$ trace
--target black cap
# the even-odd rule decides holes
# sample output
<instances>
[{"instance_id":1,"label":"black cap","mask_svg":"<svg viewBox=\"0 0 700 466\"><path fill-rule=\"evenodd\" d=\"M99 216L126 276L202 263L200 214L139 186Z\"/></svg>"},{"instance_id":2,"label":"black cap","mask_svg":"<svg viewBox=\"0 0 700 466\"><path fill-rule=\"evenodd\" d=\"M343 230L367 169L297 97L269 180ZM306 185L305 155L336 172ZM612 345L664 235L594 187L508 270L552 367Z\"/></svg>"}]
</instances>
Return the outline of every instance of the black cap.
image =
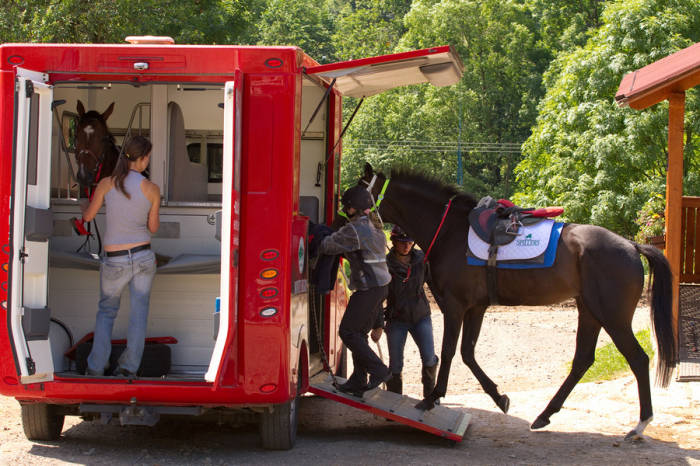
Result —
<instances>
[{"instance_id":1,"label":"black cap","mask_svg":"<svg viewBox=\"0 0 700 466\"><path fill-rule=\"evenodd\" d=\"M390 236L390 240L394 241L413 242L413 239L408 236L398 225L395 225L392 229Z\"/></svg>"}]
</instances>

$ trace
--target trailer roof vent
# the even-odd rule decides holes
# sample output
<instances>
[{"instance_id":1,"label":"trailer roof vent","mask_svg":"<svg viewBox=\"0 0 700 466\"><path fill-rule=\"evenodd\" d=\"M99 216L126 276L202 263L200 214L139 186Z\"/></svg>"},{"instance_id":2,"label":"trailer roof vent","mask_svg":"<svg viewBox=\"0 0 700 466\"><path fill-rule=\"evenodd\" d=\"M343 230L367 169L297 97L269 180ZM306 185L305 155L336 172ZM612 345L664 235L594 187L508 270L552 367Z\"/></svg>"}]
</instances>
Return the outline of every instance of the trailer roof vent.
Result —
<instances>
[{"instance_id":1,"label":"trailer roof vent","mask_svg":"<svg viewBox=\"0 0 700 466\"><path fill-rule=\"evenodd\" d=\"M174 44L175 42L173 38L168 36L158 36L147 35L143 36L126 36L125 41L135 45L138 44L156 44L165 45Z\"/></svg>"}]
</instances>

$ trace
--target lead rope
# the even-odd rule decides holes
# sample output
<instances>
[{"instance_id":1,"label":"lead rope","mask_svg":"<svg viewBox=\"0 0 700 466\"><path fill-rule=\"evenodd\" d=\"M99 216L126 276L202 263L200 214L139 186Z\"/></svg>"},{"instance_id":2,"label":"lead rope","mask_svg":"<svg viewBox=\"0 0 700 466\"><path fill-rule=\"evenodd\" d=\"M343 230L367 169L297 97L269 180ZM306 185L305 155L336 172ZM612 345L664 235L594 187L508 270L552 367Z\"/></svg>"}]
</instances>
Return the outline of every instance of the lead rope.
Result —
<instances>
[{"instance_id":1,"label":"lead rope","mask_svg":"<svg viewBox=\"0 0 700 466\"><path fill-rule=\"evenodd\" d=\"M316 335L317 343L320 349L323 366L325 371L329 373L332 379L332 385L337 388L338 384L337 380L329 364L327 355L324 348L323 342L321 338L320 319L317 315L316 297L318 296L315 284L310 284L311 298L311 313L313 320L313 324L316 331Z\"/></svg>"},{"instance_id":2,"label":"lead rope","mask_svg":"<svg viewBox=\"0 0 700 466\"><path fill-rule=\"evenodd\" d=\"M426 252L424 257L423 262L424 263L428 262L428 258L433 246L434 245L443 225L448 212L450 208L452 202L456 195L453 195L449 200L445 206L444 212L441 220L439 224L432 240Z\"/></svg>"}]
</instances>

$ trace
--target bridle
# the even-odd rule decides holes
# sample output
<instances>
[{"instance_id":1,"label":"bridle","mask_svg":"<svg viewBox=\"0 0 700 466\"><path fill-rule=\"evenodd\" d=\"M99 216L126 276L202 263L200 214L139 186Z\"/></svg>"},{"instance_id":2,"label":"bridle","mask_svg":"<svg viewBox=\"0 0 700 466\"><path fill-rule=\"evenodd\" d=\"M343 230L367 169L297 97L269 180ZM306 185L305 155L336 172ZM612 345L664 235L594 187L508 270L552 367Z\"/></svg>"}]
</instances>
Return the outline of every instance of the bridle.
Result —
<instances>
[{"instance_id":1,"label":"bridle","mask_svg":"<svg viewBox=\"0 0 700 466\"><path fill-rule=\"evenodd\" d=\"M367 189L370 193L373 203L371 210L376 210L381 222L378 209L379 205L383 199L390 180L387 178L384 183L380 192L377 196L376 203L372 193L372 189L377 181L378 176L374 173L372 178L369 182L363 179L359 181L367 185ZM445 205L442 217L429 246L425 253L423 261L424 263L428 262L429 255L440 233L453 201L457 195L453 195Z\"/></svg>"}]
</instances>

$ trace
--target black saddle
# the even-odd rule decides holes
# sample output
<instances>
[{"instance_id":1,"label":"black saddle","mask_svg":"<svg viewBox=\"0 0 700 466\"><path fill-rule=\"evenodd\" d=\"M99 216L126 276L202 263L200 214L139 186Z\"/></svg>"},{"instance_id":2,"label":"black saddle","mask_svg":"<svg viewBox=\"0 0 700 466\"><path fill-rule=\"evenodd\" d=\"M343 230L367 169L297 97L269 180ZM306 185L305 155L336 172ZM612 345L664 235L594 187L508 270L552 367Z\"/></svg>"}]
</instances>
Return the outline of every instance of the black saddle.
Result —
<instances>
[{"instance_id":1,"label":"black saddle","mask_svg":"<svg viewBox=\"0 0 700 466\"><path fill-rule=\"evenodd\" d=\"M488 196L481 199L477 205L469 214L469 222L475 233L484 241L494 246L506 245L513 241L519 233L521 227L538 223L546 218L535 216L532 212L536 209L519 207L507 201L501 200L497 201Z\"/></svg>"}]
</instances>

